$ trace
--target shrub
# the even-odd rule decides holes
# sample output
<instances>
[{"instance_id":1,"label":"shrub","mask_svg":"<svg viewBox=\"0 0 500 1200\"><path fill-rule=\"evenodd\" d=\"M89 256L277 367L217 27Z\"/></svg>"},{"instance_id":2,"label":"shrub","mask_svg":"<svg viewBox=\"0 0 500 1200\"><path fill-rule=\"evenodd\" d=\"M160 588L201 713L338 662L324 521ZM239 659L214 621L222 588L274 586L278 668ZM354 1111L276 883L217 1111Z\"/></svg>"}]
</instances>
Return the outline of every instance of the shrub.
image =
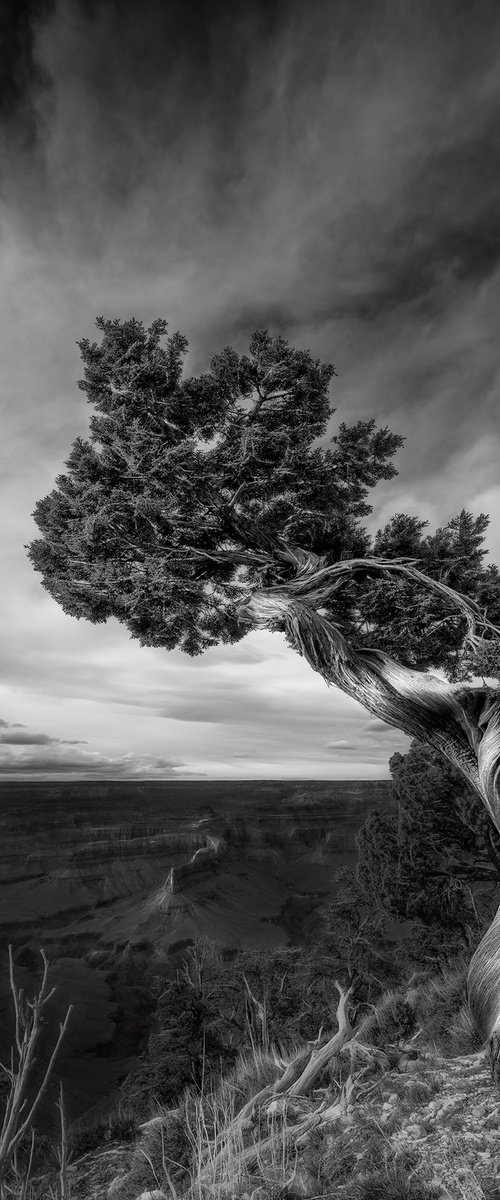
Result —
<instances>
[{"instance_id":1,"label":"shrub","mask_svg":"<svg viewBox=\"0 0 500 1200\"><path fill-rule=\"evenodd\" d=\"M483 1048L483 1040L473 1021L467 1005L465 1003L458 1013L454 1014L449 1022L448 1033L441 1038L440 1049L443 1054L452 1056L474 1054Z\"/></svg>"},{"instance_id":2,"label":"shrub","mask_svg":"<svg viewBox=\"0 0 500 1200\"><path fill-rule=\"evenodd\" d=\"M349 1144L343 1144L339 1137L330 1142L324 1153L320 1168L320 1178L321 1184L331 1187L340 1183L344 1183L349 1179L356 1167L357 1162L355 1154Z\"/></svg>"},{"instance_id":3,"label":"shrub","mask_svg":"<svg viewBox=\"0 0 500 1200\"><path fill-rule=\"evenodd\" d=\"M399 1162L391 1168L391 1174L385 1169L373 1172L362 1179L353 1181L345 1200L436 1200L436 1189L422 1181L409 1179L404 1164Z\"/></svg>"},{"instance_id":4,"label":"shrub","mask_svg":"<svg viewBox=\"0 0 500 1200\"><path fill-rule=\"evenodd\" d=\"M160 1188L165 1185L167 1174L174 1186L181 1184L186 1180L191 1160L192 1149L183 1115L177 1110L168 1111L160 1110L157 1115L159 1120L141 1131L133 1156L129 1174L126 1181L127 1195L134 1186L138 1195L143 1188Z\"/></svg>"},{"instance_id":5,"label":"shrub","mask_svg":"<svg viewBox=\"0 0 500 1200\"><path fill-rule=\"evenodd\" d=\"M72 1151L75 1155L84 1154L109 1141L132 1141L137 1135L138 1127L134 1115L130 1112L119 1111L106 1117L101 1117L87 1126L80 1124L73 1130L69 1130L69 1144Z\"/></svg>"},{"instance_id":6,"label":"shrub","mask_svg":"<svg viewBox=\"0 0 500 1200\"><path fill-rule=\"evenodd\" d=\"M414 1004L417 1021L422 1027L425 1039L434 1044L438 1052L451 1056L472 1052L481 1048L481 1042L468 1011L467 998L467 964L459 958L453 966L446 967L417 987Z\"/></svg>"},{"instance_id":7,"label":"shrub","mask_svg":"<svg viewBox=\"0 0 500 1200\"><path fill-rule=\"evenodd\" d=\"M383 1049L389 1043L395 1043L401 1040L409 1038L415 1032L416 1024L416 1018L414 1010L405 998L402 992L391 990L382 997L375 1007L373 1012L365 1017L360 1024L360 1040Z\"/></svg>"},{"instance_id":8,"label":"shrub","mask_svg":"<svg viewBox=\"0 0 500 1200\"><path fill-rule=\"evenodd\" d=\"M242 1107L247 1101L261 1089L268 1085L273 1084L280 1072L276 1059L272 1052L254 1051L253 1053L245 1052L240 1055L232 1071L224 1077L224 1081L234 1092L238 1099L238 1106Z\"/></svg>"}]
</instances>

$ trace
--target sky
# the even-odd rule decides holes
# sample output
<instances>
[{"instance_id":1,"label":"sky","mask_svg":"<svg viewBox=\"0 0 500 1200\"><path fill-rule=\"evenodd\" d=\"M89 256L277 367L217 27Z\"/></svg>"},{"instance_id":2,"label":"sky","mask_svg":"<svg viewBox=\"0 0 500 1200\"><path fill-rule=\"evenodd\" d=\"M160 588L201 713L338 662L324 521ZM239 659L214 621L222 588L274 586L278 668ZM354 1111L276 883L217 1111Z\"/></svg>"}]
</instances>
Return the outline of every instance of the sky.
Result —
<instances>
[{"instance_id":1,"label":"sky","mask_svg":"<svg viewBox=\"0 0 500 1200\"><path fill-rule=\"evenodd\" d=\"M388 778L388 759L410 743L312 672L279 635L256 630L235 646L218 646L198 658L140 647L116 621L96 626L66 616L44 590L24 547L38 533L31 516L36 500L50 491L76 436L86 436L90 411L76 381L82 376L77 339L94 336L96 316L166 320L190 339L186 373L197 374L226 344L244 352L255 328L266 328L336 367L331 428L369 416L407 438L395 461L400 474L371 493L373 532L398 511L426 518L432 531L462 509L490 514L489 559L500 563L500 508L498 390L500 331L500 6L493 0L231 0L4 0L0 14L0 402L1 406L0 779Z\"/></svg>"}]
</instances>

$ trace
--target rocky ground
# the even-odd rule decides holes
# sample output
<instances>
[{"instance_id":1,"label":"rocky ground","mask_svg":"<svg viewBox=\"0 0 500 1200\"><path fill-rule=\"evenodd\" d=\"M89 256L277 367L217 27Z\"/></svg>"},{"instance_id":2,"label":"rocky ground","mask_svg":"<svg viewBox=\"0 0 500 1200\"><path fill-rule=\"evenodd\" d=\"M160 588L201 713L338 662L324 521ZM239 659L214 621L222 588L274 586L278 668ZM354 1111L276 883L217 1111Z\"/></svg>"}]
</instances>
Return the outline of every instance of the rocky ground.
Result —
<instances>
[{"instance_id":1,"label":"rocky ground","mask_svg":"<svg viewBox=\"0 0 500 1200\"><path fill-rule=\"evenodd\" d=\"M361 1179L379 1169L386 1172L388 1181L398 1165L407 1179L426 1181L436 1196L454 1200L500 1200L500 1097L491 1083L486 1052L449 1059L440 1057L430 1048L420 1048L417 1057L365 1084L360 1079L341 1118L332 1121L331 1127L311 1128L302 1144L294 1168L290 1173L290 1161L285 1166L287 1195L348 1197L353 1178ZM128 1173L136 1147L117 1143L84 1156L71 1167L71 1200L136 1200L148 1196L147 1190L132 1183ZM301 1100L300 1121L317 1107L319 1094L315 1093ZM269 1168L268 1196L277 1195L276 1159ZM263 1161L256 1183L258 1197L267 1200ZM150 1187L154 1196L159 1182L151 1173ZM215 1192L210 1189L204 1194L222 1197L220 1181ZM246 1193L228 1190L227 1197L233 1200ZM162 1179L167 1197L172 1195L167 1183Z\"/></svg>"},{"instance_id":2,"label":"rocky ground","mask_svg":"<svg viewBox=\"0 0 500 1200\"><path fill-rule=\"evenodd\" d=\"M492 1085L486 1053L449 1059L439 1058L431 1051L424 1051L417 1059L406 1064L404 1072L389 1072L367 1098L354 1106L341 1136L343 1144L349 1143L356 1156L358 1171L371 1166L377 1127L384 1141L388 1161L403 1156L409 1176L417 1176L435 1187L437 1196L449 1196L453 1200L500 1196L500 1097ZM371 1143L367 1135L371 1127L374 1132Z\"/></svg>"}]
</instances>

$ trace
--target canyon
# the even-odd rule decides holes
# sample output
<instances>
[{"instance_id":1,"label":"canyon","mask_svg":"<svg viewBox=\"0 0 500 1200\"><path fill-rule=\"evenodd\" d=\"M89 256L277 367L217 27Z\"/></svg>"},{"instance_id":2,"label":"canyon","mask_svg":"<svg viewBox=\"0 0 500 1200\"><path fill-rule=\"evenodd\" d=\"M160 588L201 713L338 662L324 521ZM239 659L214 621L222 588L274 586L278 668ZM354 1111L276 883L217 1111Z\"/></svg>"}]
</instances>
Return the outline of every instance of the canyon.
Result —
<instances>
[{"instance_id":1,"label":"canyon","mask_svg":"<svg viewBox=\"0 0 500 1200\"><path fill-rule=\"evenodd\" d=\"M38 950L43 945L50 962L50 984L57 989L50 1006L37 1070L41 1073L53 1033L70 1002L75 1008L59 1063L59 1075L65 1083L71 1121L109 1096L136 1061L145 1027L144 996L138 998L138 981L149 979L155 963L175 958L194 938L209 937L223 950L299 945L313 932L315 910L335 893L338 867L356 864L356 837L372 809L385 810L392 805L389 781L170 781L156 783L105 781L5 783L0 788L0 1056L6 1062L12 1033L12 1011L7 968L7 946L12 944L17 978L29 993L38 967Z\"/></svg>"},{"instance_id":2,"label":"canyon","mask_svg":"<svg viewBox=\"0 0 500 1200\"><path fill-rule=\"evenodd\" d=\"M194 937L208 935L224 946L281 944L294 935L288 912L291 901L309 913L320 899L333 892L337 867L356 860L355 838L371 810L391 805L389 781L221 781L210 782L168 781L157 783L86 782L2 785L0 792L0 939L16 945L42 941L50 958L52 945L86 950L109 947L116 953L150 939L160 951Z\"/></svg>"}]
</instances>

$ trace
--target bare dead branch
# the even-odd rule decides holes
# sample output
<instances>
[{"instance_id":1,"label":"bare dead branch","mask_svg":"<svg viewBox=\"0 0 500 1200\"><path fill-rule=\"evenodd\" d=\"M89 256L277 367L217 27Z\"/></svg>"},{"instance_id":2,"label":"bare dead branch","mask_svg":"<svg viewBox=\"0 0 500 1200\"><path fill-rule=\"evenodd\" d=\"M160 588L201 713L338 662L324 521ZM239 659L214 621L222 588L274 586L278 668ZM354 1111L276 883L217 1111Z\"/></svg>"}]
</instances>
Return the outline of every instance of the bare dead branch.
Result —
<instances>
[{"instance_id":1,"label":"bare dead branch","mask_svg":"<svg viewBox=\"0 0 500 1200\"><path fill-rule=\"evenodd\" d=\"M64 1020L60 1025L58 1036L41 1083L32 1102L28 1108L27 1088L29 1084L41 1027L41 1013L56 989L48 990L48 958L42 950L43 973L39 989L33 1000L26 999L22 989L18 988L15 979L12 949L9 945L9 969L10 985L15 1017L15 1045L18 1061L14 1062L14 1046L11 1051L11 1069L2 1067L9 1080L9 1089L0 1130L0 1184L9 1167L19 1145L31 1128L34 1116L46 1089L53 1070L54 1064L67 1028L73 1005L69 1006Z\"/></svg>"}]
</instances>

